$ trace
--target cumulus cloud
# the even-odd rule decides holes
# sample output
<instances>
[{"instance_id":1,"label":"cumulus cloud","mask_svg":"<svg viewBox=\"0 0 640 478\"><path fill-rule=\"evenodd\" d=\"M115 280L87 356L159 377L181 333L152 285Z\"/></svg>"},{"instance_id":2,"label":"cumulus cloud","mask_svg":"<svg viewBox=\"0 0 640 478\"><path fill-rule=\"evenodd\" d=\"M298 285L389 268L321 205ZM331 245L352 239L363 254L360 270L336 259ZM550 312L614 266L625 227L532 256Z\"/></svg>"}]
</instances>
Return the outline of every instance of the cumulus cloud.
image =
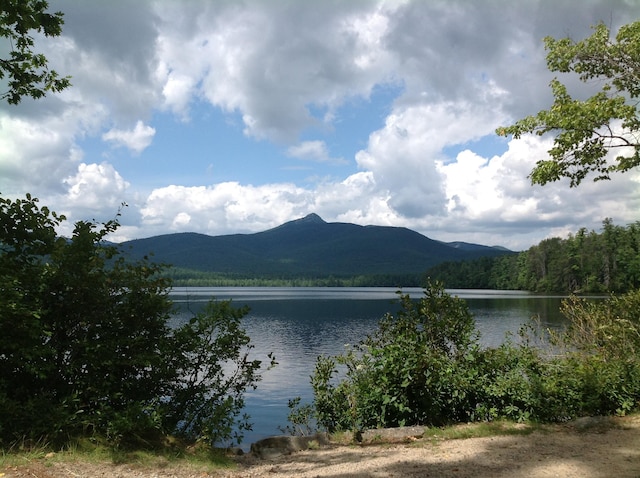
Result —
<instances>
[{"instance_id":1,"label":"cumulus cloud","mask_svg":"<svg viewBox=\"0 0 640 478\"><path fill-rule=\"evenodd\" d=\"M156 132L156 130L150 126L144 125L142 121L138 121L132 130L125 130L113 128L102 135L103 141L111 142L118 146L123 146L128 148L134 152L139 154L150 145Z\"/></svg>"},{"instance_id":2,"label":"cumulus cloud","mask_svg":"<svg viewBox=\"0 0 640 478\"><path fill-rule=\"evenodd\" d=\"M634 209L638 203L637 186L640 175L637 171L616 177L614 182L585 183L580 189L570 189L566 181L550 184L544 187L531 185L527 177L537 159L544 157L551 144L549 139L527 135L518 140L511 140L508 144L508 149L503 155L490 158L484 158L468 150L460 153L455 162L438 164L438 168L444 176L448 201L446 224L440 224L445 232L442 237L453 237L471 230L476 232L469 237L484 239L484 243L503 243L516 248L525 248L529 242L535 242L553 235L565 235L582 227L597 229L605 217L614 217L617 222L623 224L634 221L636 216ZM500 240L507 235L512 235L511 240Z\"/></svg>"},{"instance_id":3,"label":"cumulus cloud","mask_svg":"<svg viewBox=\"0 0 640 478\"><path fill-rule=\"evenodd\" d=\"M402 216L409 218L416 218L426 215L440 215L445 213L446 196L441 172L437 167L437 161L443 159L445 147L479 138L487 134L504 119L504 115L497 111L489 111L466 101L452 102L420 103L409 105L398 105L388 117L384 127L370 135L367 149L359 151L356 155L356 160L361 168L372 172L380 189L390 192L389 204ZM493 97L497 98L504 93L495 89ZM485 96L490 97L491 87Z\"/></svg>"},{"instance_id":4,"label":"cumulus cloud","mask_svg":"<svg viewBox=\"0 0 640 478\"><path fill-rule=\"evenodd\" d=\"M100 164L89 164L81 163L78 167L76 174L63 180L68 186L66 197L67 205L76 208L81 208L93 211L102 211L116 208L126 200L125 192L130 185L109 163L104 162Z\"/></svg>"},{"instance_id":5,"label":"cumulus cloud","mask_svg":"<svg viewBox=\"0 0 640 478\"><path fill-rule=\"evenodd\" d=\"M74 142L73 130L68 130L62 127L58 118L46 117L37 122L30 121L26 118L12 117L0 112L0 192L10 195L20 195L26 192L30 192L35 195L52 192L63 192L64 188L61 179L75 169L75 164L83 155Z\"/></svg>"},{"instance_id":6,"label":"cumulus cloud","mask_svg":"<svg viewBox=\"0 0 640 478\"><path fill-rule=\"evenodd\" d=\"M191 230L211 234L254 231L276 226L292 217L308 213L311 196L309 191L291 184L278 184L263 186L242 185L236 182L227 182L208 187L203 186L191 187L173 185L156 189L150 194L141 210L143 226L155 229L167 228L173 231Z\"/></svg>"},{"instance_id":7,"label":"cumulus cloud","mask_svg":"<svg viewBox=\"0 0 640 478\"><path fill-rule=\"evenodd\" d=\"M316 141L305 141L290 147L287 150L287 155L299 159L326 163L341 164L345 164L346 160L343 158L332 158L324 141L314 140Z\"/></svg>"},{"instance_id":8,"label":"cumulus cloud","mask_svg":"<svg viewBox=\"0 0 640 478\"><path fill-rule=\"evenodd\" d=\"M381 46L387 23L385 12L389 8L361 2L341 2L329 1L314 4L291 2L231 4L198 4L200 8L185 8L158 3L157 13L166 22L158 40L160 64L158 72L165 82L164 94L167 106L183 115L191 96L197 94L226 111L240 113L247 136L277 140L293 140L302 129L332 120L335 111L348 97L368 97L374 85L391 80L394 60ZM323 109L322 118L313 115L311 105Z\"/></svg>"},{"instance_id":9,"label":"cumulus cloud","mask_svg":"<svg viewBox=\"0 0 640 478\"><path fill-rule=\"evenodd\" d=\"M42 43L57 71L72 76L72 88L65 93L74 95L77 101L103 104L109 111L112 121L119 123L133 122L146 117L159 100L161 84L156 77L156 48L158 19L149 1L137 1L115 0L107 2L77 2L73 0L51 0L50 10L64 12L63 38Z\"/></svg>"},{"instance_id":10,"label":"cumulus cloud","mask_svg":"<svg viewBox=\"0 0 640 478\"><path fill-rule=\"evenodd\" d=\"M387 197L377 195L375 182L371 173L360 172L338 182L324 182L313 189L300 187L289 183L272 184L261 186L242 185L236 182L221 183L208 187L187 187L174 185L156 189L148 197L141 210L145 230L184 232L192 231L215 235L242 232L256 232L277 226L287 221L315 213L329 221L351 221L364 224L377 223L387 214L389 224L393 223L393 213L386 203Z\"/></svg>"}]
</instances>

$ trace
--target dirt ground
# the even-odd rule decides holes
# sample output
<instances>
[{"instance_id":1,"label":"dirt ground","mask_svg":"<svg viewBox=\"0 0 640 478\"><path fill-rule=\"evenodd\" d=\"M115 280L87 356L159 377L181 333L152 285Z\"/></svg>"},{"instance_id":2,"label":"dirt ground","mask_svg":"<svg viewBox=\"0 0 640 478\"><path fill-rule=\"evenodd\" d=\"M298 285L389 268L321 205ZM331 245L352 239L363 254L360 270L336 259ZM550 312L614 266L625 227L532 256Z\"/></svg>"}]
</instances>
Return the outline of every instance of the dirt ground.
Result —
<instances>
[{"instance_id":1,"label":"dirt ground","mask_svg":"<svg viewBox=\"0 0 640 478\"><path fill-rule=\"evenodd\" d=\"M505 477L556 477L571 478L640 477L640 415L631 417L579 422L551 427L526 435L512 435L440 441L431 439L428 435L423 438L400 444L352 445L337 445L301 452L267 461L248 455L237 458L238 465L233 471L223 470L209 473L170 463L150 469L131 465L125 465L35 461L22 466L0 469L0 478L114 477L119 478L176 478L305 477L339 478L344 477Z\"/></svg>"}]
</instances>

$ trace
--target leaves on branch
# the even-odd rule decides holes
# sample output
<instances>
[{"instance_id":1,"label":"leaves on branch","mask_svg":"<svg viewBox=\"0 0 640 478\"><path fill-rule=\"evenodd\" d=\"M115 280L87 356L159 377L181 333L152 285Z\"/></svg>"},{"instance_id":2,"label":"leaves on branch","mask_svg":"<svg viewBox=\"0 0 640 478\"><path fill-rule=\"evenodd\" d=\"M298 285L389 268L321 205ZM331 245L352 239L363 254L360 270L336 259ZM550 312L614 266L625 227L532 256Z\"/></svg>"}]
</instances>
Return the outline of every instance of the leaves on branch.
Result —
<instances>
[{"instance_id":1,"label":"leaves on branch","mask_svg":"<svg viewBox=\"0 0 640 478\"><path fill-rule=\"evenodd\" d=\"M11 104L18 104L25 96L37 99L45 96L47 92L58 92L70 86L70 76L62 77L54 70L49 70L47 59L43 54L34 52L35 42L31 32L43 33L46 37L57 37L62 33L63 16L62 12L47 13L48 3L43 0L1 0L0 5L0 36L7 38L10 44L10 49L8 57L0 59L0 79L8 78L8 91L0 93L0 98Z\"/></svg>"},{"instance_id":2,"label":"leaves on branch","mask_svg":"<svg viewBox=\"0 0 640 478\"><path fill-rule=\"evenodd\" d=\"M550 108L520 120L510 126L497 128L496 133L502 136L512 135L516 139L527 133L541 135L554 134L554 145L549 151L549 157L538 161L530 176L532 183L542 185L565 177L569 179L571 188L577 186L592 173L595 181L610 179L611 173L628 171L640 164L640 120L637 109L640 90L640 21L620 28L615 41L611 41L609 29L603 24L596 26L592 35L583 41L575 42L568 38L558 40L548 37L544 39L547 52L547 66L552 72L577 74L583 83L600 83L600 91L585 100L572 98L566 87L558 78L554 78L550 85L554 98L554 103Z\"/></svg>"}]
</instances>

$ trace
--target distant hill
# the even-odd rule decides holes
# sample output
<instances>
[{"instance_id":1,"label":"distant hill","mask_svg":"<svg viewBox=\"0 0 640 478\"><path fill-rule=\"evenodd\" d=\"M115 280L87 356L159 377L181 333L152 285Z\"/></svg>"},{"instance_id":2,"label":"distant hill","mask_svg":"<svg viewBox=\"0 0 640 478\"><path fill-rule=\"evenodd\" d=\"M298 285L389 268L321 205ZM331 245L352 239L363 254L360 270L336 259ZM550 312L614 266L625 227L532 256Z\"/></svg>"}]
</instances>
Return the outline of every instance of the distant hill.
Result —
<instances>
[{"instance_id":1,"label":"distant hill","mask_svg":"<svg viewBox=\"0 0 640 478\"><path fill-rule=\"evenodd\" d=\"M158 236L121 243L120 248L134 259L153 253L153 261L166 263L181 268L211 273L231 274L237 277L350 277L364 275L393 275L422 274L431 267L445 261L458 261L510 253L507 249L459 242L449 244L434 240L409 229L400 227L364 226L347 223L328 223L314 213L303 218L291 221L269 230L252 234L240 234L213 236L194 233L180 233Z\"/></svg>"}]
</instances>

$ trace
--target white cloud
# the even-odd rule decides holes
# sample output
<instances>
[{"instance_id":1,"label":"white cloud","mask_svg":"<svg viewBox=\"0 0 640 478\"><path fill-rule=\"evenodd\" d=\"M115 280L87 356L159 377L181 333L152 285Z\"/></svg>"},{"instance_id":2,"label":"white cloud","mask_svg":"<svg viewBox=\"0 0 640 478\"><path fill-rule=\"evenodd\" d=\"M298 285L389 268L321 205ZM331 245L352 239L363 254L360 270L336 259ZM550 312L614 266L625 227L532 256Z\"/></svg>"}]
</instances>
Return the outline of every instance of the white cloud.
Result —
<instances>
[{"instance_id":1,"label":"white cloud","mask_svg":"<svg viewBox=\"0 0 640 478\"><path fill-rule=\"evenodd\" d=\"M62 178L72 172L76 167L75 163L83 156L75 144L73 130L65 128L65 122L57 118L44 116L38 121L32 121L27 118L13 117L0 113L0 193L11 195L21 195L26 192L31 192L34 196L54 191L63 192Z\"/></svg>"},{"instance_id":2,"label":"white cloud","mask_svg":"<svg viewBox=\"0 0 640 478\"><path fill-rule=\"evenodd\" d=\"M467 231L476 231L469 235L482 243L501 244L516 248L525 248L532 243L553 235L575 232L582 227L597 229L605 217L613 217L617 223L624 224L635 221L637 216L639 172L633 172L616 177L614 182L586 183L579 188L569 188L566 181L550 184L543 187L531 185L527 177L538 158L545 157L551 144L550 140L528 135L520 139L510 141L508 150L503 155L485 159L467 150L458 155L457 161L447 164L440 163L438 167L445 177L446 191L448 200L446 221L440 224L442 236L450 239Z\"/></svg>"},{"instance_id":3,"label":"white cloud","mask_svg":"<svg viewBox=\"0 0 640 478\"><path fill-rule=\"evenodd\" d=\"M154 128L144 125L142 121L138 121L132 130L124 130L113 128L101 136L104 141L112 142L118 146L123 146L128 148L134 152L139 154L150 145L156 132Z\"/></svg>"},{"instance_id":4,"label":"white cloud","mask_svg":"<svg viewBox=\"0 0 640 478\"><path fill-rule=\"evenodd\" d=\"M71 214L71 219L89 219L93 218L100 220L106 217L113 218L121 205L127 202L127 191L130 185L109 163L104 162L100 164L88 164L82 163L78 165L76 174L65 179L64 182L69 188L62 201L65 209L77 212ZM86 214L91 214L91 217L77 217L79 212Z\"/></svg>"},{"instance_id":5,"label":"white cloud","mask_svg":"<svg viewBox=\"0 0 640 478\"><path fill-rule=\"evenodd\" d=\"M165 3L158 4L157 13L165 20L158 41L160 66L157 74L165 81L164 92L166 105L183 116L191 95L200 95L225 111L240 113L247 136L277 140L293 140L301 130L333 119L335 110L352 96L368 97L375 84L391 80L394 61L382 45L387 23L386 10L370 3L331 1L311 4L294 2L233 4L197 4L201 8L175 8ZM321 118L313 117L310 106L327 110Z\"/></svg>"},{"instance_id":6,"label":"white cloud","mask_svg":"<svg viewBox=\"0 0 640 478\"><path fill-rule=\"evenodd\" d=\"M289 220L299 218L315 212L328 221L353 221L360 224L381 223L393 223L393 212L386 203L386 197L376 195L376 186L371 173L362 172L353 175L343 181L322 183L316 189L308 189L285 183L260 186L242 185L236 182L221 183L207 187L168 186L154 190L149 196L141 210L145 231L160 231L168 229L175 232L191 231L215 235L243 232L257 232L277 226Z\"/></svg>"},{"instance_id":7,"label":"white cloud","mask_svg":"<svg viewBox=\"0 0 640 478\"><path fill-rule=\"evenodd\" d=\"M211 234L256 231L276 226L292 217L305 215L309 209L311 194L306 190L291 184L277 184L257 187L241 185L236 182L227 182L214 185L210 187L188 187L173 185L157 189L150 194L141 210L143 226L152 230L193 231Z\"/></svg>"},{"instance_id":8,"label":"white cloud","mask_svg":"<svg viewBox=\"0 0 640 478\"><path fill-rule=\"evenodd\" d=\"M332 158L324 141L314 140L316 141L305 141L290 147L287 150L287 155L293 157L304 160L326 163L340 164L344 164L347 162L342 158Z\"/></svg>"},{"instance_id":9,"label":"white cloud","mask_svg":"<svg viewBox=\"0 0 640 478\"><path fill-rule=\"evenodd\" d=\"M384 128L370 134L368 147L355 155L360 168L373 172L380 189L391 193L389 204L402 216L413 219L428 215L440 215L445 213L446 199L442 175L436 163L444 157L443 148L476 139L490 133L504 118L497 108L491 112L465 101L400 105L388 116ZM503 93L487 84L486 97L499 98Z\"/></svg>"}]
</instances>

